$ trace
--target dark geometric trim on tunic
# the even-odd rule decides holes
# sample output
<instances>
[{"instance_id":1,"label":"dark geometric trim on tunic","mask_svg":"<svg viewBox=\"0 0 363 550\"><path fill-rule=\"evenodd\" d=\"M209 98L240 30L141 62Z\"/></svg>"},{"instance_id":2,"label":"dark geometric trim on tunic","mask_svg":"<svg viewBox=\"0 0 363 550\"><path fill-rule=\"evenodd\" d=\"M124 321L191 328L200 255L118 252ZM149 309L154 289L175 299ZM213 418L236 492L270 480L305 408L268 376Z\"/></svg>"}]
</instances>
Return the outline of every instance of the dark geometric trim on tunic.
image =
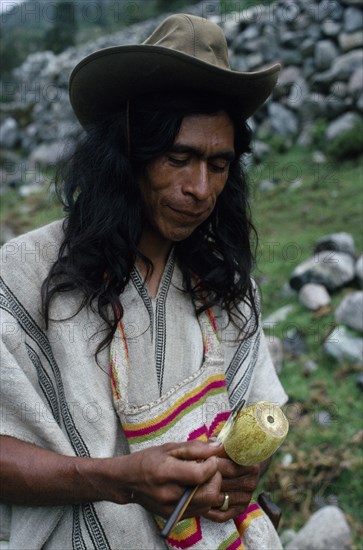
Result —
<instances>
[{"instance_id":1,"label":"dark geometric trim on tunic","mask_svg":"<svg viewBox=\"0 0 363 550\"><path fill-rule=\"evenodd\" d=\"M150 325L151 343L153 339L154 329L154 317L152 303L149 295L145 287L145 284L135 266L130 273L130 277L147 310L149 315Z\"/></svg>"},{"instance_id":2,"label":"dark geometric trim on tunic","mask_svg":"<svg viewBox=\"0 0 363 550\"><path fill-rule=\"evenodd\" d=\"M241 369L244 362L248 361L248 365L243 374L234 387L232 388L235 377L229 377L227 381L227 385L229 393L229 397L232 409L243 399L251 382L251 380L258 358L261 339L259 332L255 337L249 339L248 342L251 347L249 353L245 354L245 349L243 349L243 353L239 353L240 349L245 347L242 342L236 352L234 357L231 362L231 366L233 362L233 370L236 374L240 368ZM239 360L239 366L236 365Z\"/></svg>"},{"instance_id":3,"label":"dark geometric trim on tunic","mask_svg":"<svg viewBox=\"0 0 363 550\"><path fill-rule=\"evenodd\" d=\"M232 359L226 370L226 379L229 396L232 408L239 403L246 393L250 384L253 372L257 362L259 349L260 349L261 335L260 331L256 326L256 321L253 321L253 327L251 328L251 332L257 329L256 333L242 341L238 347ZM234 387L234 380L242 370L242 365L247 365L243 373L243 374Z\"/></svg>"},{"instance_id":4,"label":"dark geometric trim on tunic","mask_svg":"<svg viewBox=\"0 0 363 550\"><path fill-rule=\"evenodd\" d=\"M61 426L61 420L58 402L55 391L54 386L42 364L40 358L36 352L29 344L25 342L26 349L29 357L31 361L37 372L39 383L42 390L44 396L48 403L50 409L58 425Z\"/></svg>"},{"instance_id":5,"label":"dark geometric trim on tunic","mask_svg":"<svg viewBox=\"0 0 363 550\"><path fill-rule=\"evenodd\" d=\"M87 503L82 506L82 511L84 520L90 537L93 543L95 550L111 550L101 523L99 519L93 503Z\"/></svg>"},{"instance_id":6,"label":"dark geometric trim on tunic","mask_svg":"<svg viewBox=\"0 0 363 550\"><path fill-rule=\"evenodd\" d=\"M7 300L7 304L6 309L18 323L24 331L38 346L42 352L51 368L55 380L59 398L60 409L64 427L70 442L77 456L86 457L91 457L86 444L77 428L75 424L67 403L61 375L58 365L54 357L51 346L47 337L29 313L18 300L0 276L0 289ZM103 544L102 548L110 548L99 519L92 505L91 504L87 514L89 524L94 536L95 540L102 540Z\"/></svg>"},{"instance_id":7,"label":"dark geometric trim on tunic","mask_svg":"<svg viewBox=\"0 0 363 550\"><path fill-rule=\"evenodd\" d=\"M40 328L31 316L25 309L2 279L0 279L0 287L8 301L12 315L18 322L20 326L24 331L38 346L44 355L51 369L56 382L64 427L74 450L78 456L89 457L90 455L87 447L76 427L68 406L66 399L61 375L53 354L48 338Z\"/></svg>"},{"instance_id":8,"label":"dark geometric trim on tunic","mask_svg":"<svg viewBox=\"0 0 363 550\"><path fill-rule=\"evenodd\" d=\"M87 550L87 546L83 537L82 532L80 521L80 511L81 505L73 506L73 510L72 541L72 546L73 550Z\"/></svg>"},{"instance_id":9,"label":"dark geometric trim on tunic","mask_svg":"<svg viewBox=\"0 0 363 550\"><path fill-rule=\"evenodd\" d=\"M155 323L156 327L155 350L156 366L157 379L160 397L162 394L163 379L165 364L166 334L167 333L166 320L166 300L172 278L175 265L175 256L173 250L170 255L163 280L162 280L156 303L156 319Z\"/></svg>"},{"instance_id":10,"label":"dark geometric trim on tunic","mask_svg":"<svg viewBox=\"0 0 363 550\"><path fill-rule=\"evenodd\" d=\"M161 281L156 301L155 314L155 322L154 319L154 313L152 301L146 289L144 281L135 267L132 271L130 277L148 312L150 321L151 341L154 339L154 325L155 327L155 358L157 379L160 396L162 392L163 378L165 362L166 332L166 299L171 282L175 264L175 254L173 249L169 256L165 269L163 277Z\"/></svg>"}]
</instances>

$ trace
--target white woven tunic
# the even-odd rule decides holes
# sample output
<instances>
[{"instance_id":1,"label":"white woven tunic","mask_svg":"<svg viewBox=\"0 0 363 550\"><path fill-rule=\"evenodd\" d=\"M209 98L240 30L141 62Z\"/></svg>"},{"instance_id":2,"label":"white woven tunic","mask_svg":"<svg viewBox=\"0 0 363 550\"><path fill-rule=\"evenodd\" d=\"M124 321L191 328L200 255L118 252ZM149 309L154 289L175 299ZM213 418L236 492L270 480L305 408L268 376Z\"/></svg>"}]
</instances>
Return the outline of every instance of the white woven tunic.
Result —
<instances>
[{"instance_id":1,"label":"white woven tunic","mask_svg":"<svg viewBox=\"0 0 363 550\"><path fill-rule=\"evenodd\" d=\"M1 359L1 433L34 443L62 454L89 457L107 457L129 453L129 449L113 406L108 366L108 349L100 355L103 371L96 363L94 357L95 349L104 335L100 317L86 308L73 318L80 300L77 292L58 295L52 308L52 318L67 321L53 321L46 332L40 311L40 287L52 264L62 238L61 222L56 222L7 243L2 249L1 310L2 344ZM142 289L136 270L122 300L125 310L124 322L128 338L132 368L130 375L130 394L136 404L153 400L200 366L203 356L201 334L192 302L181 290L180 273L171 256L155 300L149 299ZM1 507L0 540L10 540L10 547L17 550L70 548L79 549L140 549L163 548L154 520L149 513L136 504L120 506L106 501L75 506L43 507ZM226 326L224 317L216 312L224 353L226 377L232 406L241 398L249 402L267 400L282 404L286 398L267 351L265 340L260 329L248 343L234 344L231 326Z\"/></svg>"}]
</instances>

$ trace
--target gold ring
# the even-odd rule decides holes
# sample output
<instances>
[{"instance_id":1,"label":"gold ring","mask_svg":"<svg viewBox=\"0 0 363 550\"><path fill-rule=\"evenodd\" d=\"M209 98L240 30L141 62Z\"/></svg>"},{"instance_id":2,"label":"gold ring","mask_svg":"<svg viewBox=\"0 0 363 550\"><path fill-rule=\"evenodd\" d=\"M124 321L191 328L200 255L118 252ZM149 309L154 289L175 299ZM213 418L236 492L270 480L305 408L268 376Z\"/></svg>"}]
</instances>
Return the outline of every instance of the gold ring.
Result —
<instances>
[{"instance_id":1,"label":"gold ring","mask_svg":"<svg viewBox=\"0 0 363 550\"><path fill-rule=\"evenodd\" d=\"M229 497L228 493L225 493L224 497L224 501L222 505L219 509L220 510L224 512L228 510L229 506Z\"/></svg>"}]
</instances>

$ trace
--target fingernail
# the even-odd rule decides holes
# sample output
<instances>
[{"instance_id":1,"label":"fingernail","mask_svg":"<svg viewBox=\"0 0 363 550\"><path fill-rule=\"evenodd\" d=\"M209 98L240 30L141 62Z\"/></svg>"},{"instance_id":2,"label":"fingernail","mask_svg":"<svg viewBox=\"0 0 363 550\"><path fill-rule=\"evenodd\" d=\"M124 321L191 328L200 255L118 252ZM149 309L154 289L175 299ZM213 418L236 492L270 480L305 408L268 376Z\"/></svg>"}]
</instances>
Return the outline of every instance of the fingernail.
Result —
<instances>
[{"instance_id":1,"label":"fingernail","mask_svg":"<svg viewBox=\"0 0 363 550\"><path fill-rule=\"evenodd\" d=\"M220 441L214 440L216 441L209 441L209 445L216 448L221 446L222 444L222 442Z\"/></svg>"}]
</instances>

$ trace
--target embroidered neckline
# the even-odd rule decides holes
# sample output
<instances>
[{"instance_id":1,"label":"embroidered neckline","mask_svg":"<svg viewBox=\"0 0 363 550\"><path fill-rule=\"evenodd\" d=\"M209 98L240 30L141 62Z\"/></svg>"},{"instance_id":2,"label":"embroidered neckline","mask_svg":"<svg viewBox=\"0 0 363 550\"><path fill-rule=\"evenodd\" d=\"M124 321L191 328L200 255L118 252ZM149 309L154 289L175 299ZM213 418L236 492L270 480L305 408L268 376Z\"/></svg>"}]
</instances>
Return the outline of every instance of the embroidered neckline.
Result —
<instances>
[{"instance_id":1,"label":"embroidered neckline","mask_svg":"<svg viewBox=\"0 0 363 550\"><path fill-rule=\"evenodd\" d=\"M166 339L166 302L175 266L175 252L174 247L170 253L160 282L157 294L155 298L151 298L147 290L145 283L136 267L134 267L131 273L131 280L141 298L149 316L150 324L150 337L152 343L155 335L155 344L154 351L157 380L160 396L162 392L165 361Z\"/></svg>"}]
</instances>

